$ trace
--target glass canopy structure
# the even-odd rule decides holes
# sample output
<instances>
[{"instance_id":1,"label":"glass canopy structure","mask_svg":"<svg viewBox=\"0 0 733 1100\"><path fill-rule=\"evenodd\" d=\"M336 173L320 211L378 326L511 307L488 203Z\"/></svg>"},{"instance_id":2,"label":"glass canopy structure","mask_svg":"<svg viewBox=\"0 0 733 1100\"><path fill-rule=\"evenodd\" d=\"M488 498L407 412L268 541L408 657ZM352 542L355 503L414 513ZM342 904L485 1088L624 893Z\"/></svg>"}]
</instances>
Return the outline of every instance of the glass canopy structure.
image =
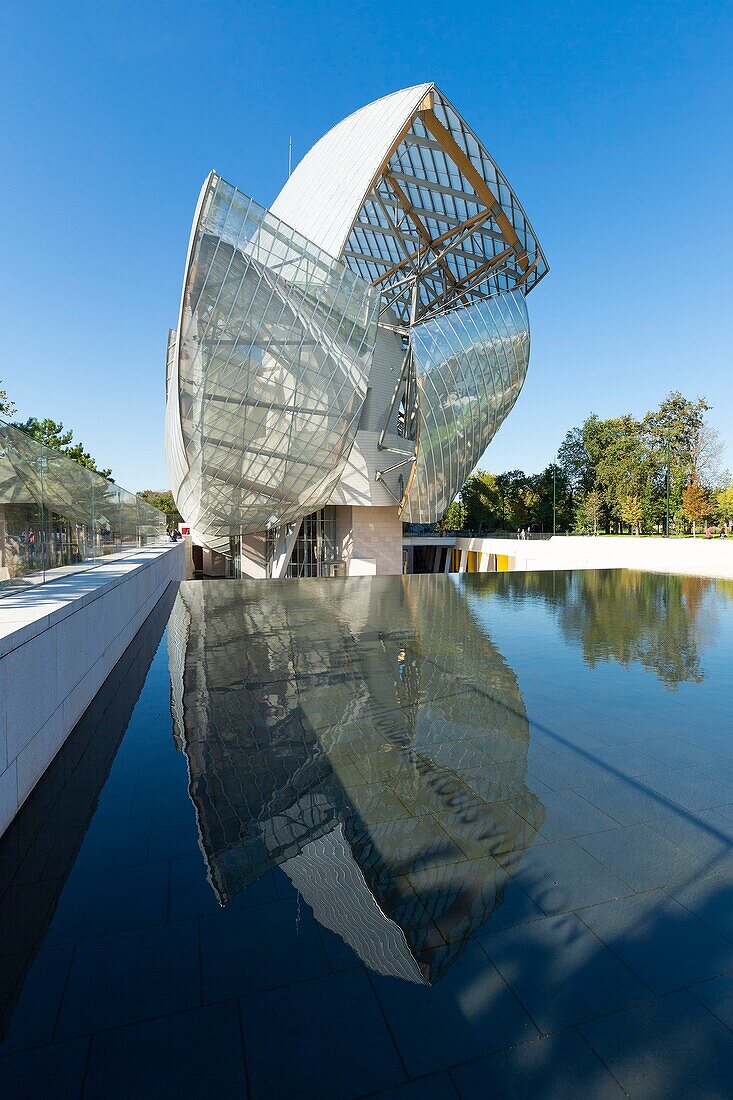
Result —
<instances>
[{"instance_id":1,"label":"glass canopy structure","mask_svg":"<svg viewBox=\"0 0 733 1100\"><path fill-rule=\"evenodd\" d=\"M177 330L171 330L168 346L166 448L172 487L181 513L205 546L225 550L231 537L276 532L286 557L288 537L306 515L329 506L393 508L396 519L430 523L440 518L515 403L527 373L530 340L526 296L549 270L537 238L514 192L472 129L432 83L399 91L364 107L334 127L304 156L268 212L213 172L204 183L194 219Z\"/></svg>"},{"instance_id":2,"label":"glass canopy structure","mask_svg":"<svg viewBox=\"0 0 733 1100\"><path fill-rule=\"evenodd\" d=\"M62 452L45 446L15 425L0 420L0 596L17 587L40 583L59 575L57 571L76 572L113 555L134 551L140 547L163 540L166 533L166 514L147 503L140 495L130 492L99 474L82 466Z\"/></svg>"}]
</instances>

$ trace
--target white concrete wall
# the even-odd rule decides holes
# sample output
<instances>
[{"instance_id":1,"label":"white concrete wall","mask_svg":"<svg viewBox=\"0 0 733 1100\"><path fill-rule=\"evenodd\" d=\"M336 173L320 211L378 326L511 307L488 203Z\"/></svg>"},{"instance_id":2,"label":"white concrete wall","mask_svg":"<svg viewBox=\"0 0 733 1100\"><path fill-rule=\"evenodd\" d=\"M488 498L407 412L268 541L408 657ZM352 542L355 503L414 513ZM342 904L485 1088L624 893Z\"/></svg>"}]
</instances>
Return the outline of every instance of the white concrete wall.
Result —
<instances>
[{"instance_id":1,"label":"white concrete wall","mask_svg":"<svg viewBox=\"0 0 733 1100\"><path fill-rule=\"evenodd\" d=\"M577 569L622 568L726 578L733 578L733 539L667 539L638 536L601 537L581 536L556 536L544 541L470 538L456 538L456 547L463 551L475 551L482 554L505 554L514 559L509 568L519 571Z\"/></svg>"},{"instance_id":2,"label":"white concrete wall","mask_svg":"<svg viewBox=\"0 0 733 1100\"><path fill-rule=\"evenodd\" d=\"M179 543L141 549L129 557L25 591L19 591L0 599L0 830L1 834L32 790L171 581L183 579L183 545Z\"/></svg>"}]
</instances>

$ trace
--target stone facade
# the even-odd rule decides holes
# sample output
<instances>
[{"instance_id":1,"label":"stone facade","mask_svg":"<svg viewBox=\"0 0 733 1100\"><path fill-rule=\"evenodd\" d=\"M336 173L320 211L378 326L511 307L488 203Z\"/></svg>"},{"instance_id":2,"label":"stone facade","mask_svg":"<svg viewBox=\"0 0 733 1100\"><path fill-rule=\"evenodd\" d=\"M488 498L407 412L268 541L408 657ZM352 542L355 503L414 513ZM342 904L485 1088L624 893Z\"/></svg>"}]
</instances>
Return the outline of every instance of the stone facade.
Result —
<instances>
[{"instance_id":1,"label":"stone facade","mask_svg":"<svg viewBox=\"0 0 733 1100\"><path fill-rule=\"evenodd\" d=\"M378 575L398 575L402 573L402 522L396 506L372 507L354 507L348 509L351 514L349 554L346 558L348 576Z\"/></svg>"}]
</instances>

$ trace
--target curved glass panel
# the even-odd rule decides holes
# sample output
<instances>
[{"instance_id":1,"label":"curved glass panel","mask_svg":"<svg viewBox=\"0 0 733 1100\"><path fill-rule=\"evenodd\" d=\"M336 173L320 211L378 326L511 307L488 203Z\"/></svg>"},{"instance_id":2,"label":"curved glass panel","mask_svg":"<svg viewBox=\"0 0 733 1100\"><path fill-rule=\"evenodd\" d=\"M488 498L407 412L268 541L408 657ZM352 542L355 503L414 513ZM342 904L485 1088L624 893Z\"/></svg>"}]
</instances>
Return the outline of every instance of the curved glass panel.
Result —
<instances>
[{"instance_id":1,"label":"curved glass panel","mask_svg":"<svg viewBox=\"0 0 733 1100\"><path fill-rule=\"evenodd\" d=\"M403 515L405 522L426 523L438 520L450 504L515 403L526 376L530 346L527 306L522 291L515 291L448 312L413 327L410 332L419 390L420 429L417 467Z\"/></svg>"},{"instance_id":2,"label":"curved glass panel","mask_svg":"<svg viewBox=\"0 0 733 1100\"><path fill-rule=\"evenodd\" d=\"M207 184L191 249L168 399L168 462L178 506L190 525L210 544L235 530L247 533L290 522L325 505L342 472L354 439L365 395L375 336L379 295L364 280L279 221L231 185L212 174ZM181 435L170 429L177 410Z\"/></svg>"}]
</instances>

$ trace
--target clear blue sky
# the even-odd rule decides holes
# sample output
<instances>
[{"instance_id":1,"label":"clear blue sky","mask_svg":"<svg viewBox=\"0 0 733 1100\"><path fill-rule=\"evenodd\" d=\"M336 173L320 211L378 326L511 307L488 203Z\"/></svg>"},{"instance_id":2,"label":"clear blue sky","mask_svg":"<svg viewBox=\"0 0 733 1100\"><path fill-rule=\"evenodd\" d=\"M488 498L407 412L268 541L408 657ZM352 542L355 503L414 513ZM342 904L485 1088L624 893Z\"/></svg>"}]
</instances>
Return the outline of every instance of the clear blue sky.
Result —
<instances>
[{"instance_id":1,"label":"clear blue sky","mask_svg":"<svg viewBox=\"0 0 733 1100\"><path fill-rule=\"evenodd\" d=\"M731 379L731 129L733 22L730 5L718 3L433 3L398 5L377 0L335 3L187 2L20 3L6 0L0 16L2 129L2 331L0 373L21 414L61 418L126 488L166 486L162 447L166 329L175 323L190 222L201 182L211 167L266 205L275 197L286 175L289 134L296 160L335 122L372 99L417 82L434 80L476 128L524 203L549 259L551 272L530 298L534 345L526 389L484 459L488 468L537 470L550 461L565 432L593 410L603 415L642 413L675 387L714 405L713 421L728 442L727 465L733 467L733 385Z\"/></svg>"}]
</instances>

